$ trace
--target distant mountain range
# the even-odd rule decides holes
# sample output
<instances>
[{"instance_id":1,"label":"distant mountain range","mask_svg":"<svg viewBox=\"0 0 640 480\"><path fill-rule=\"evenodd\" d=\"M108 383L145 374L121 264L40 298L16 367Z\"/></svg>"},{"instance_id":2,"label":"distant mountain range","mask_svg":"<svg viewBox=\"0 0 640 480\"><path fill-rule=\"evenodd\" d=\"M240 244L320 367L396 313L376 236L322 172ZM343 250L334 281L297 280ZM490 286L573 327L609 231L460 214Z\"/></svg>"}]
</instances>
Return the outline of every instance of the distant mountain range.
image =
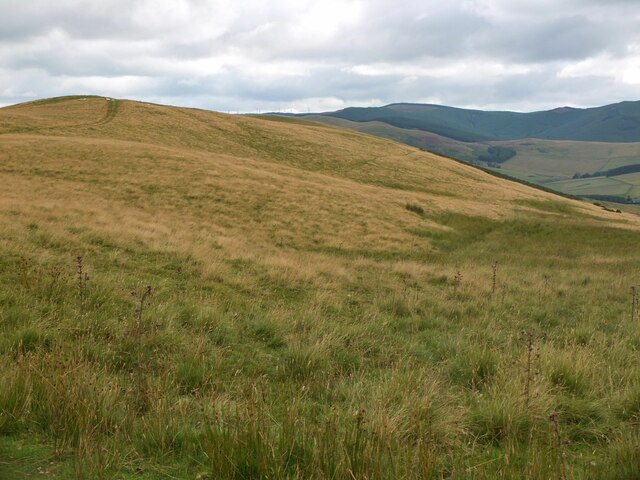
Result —
<instances>
[{"instance_id":1,"label":"distant mountain range","mask_svg":"<svg viewBox=\"0 0 640 480\"><path fill-rule=\"evenodd\" d=\"M439 154L500 171L505 174L565 193L596 198L606 198L624 202L640 200L640 101L627 101L600 107L584 108L562 107L546 111L528 113L474 110L427 104L397 103L381 107L359 108L353 107L333 112L300 115L305 118L391 139ZM632 168L619 168L638 165Z\"/></svg>"},{"instance_id":2,"label":"distant mountain range","mask_svg":"<svg viewBox=\"0 0 640 480\"><path fill-rule=\"evenodd\" d=\"M601 107L581 109L568 107L562 107L547 111L527 113L473 110L426 104L401 103L371 108L348 108L335 112L324 114L356 122L380 121L399 128L420 130L434 133L460 141L469 142L500 140L513 140L531 138L550 140L563 140L613 142L640 142L640 101L619 103Z\"/></svg>"}]
</instances>

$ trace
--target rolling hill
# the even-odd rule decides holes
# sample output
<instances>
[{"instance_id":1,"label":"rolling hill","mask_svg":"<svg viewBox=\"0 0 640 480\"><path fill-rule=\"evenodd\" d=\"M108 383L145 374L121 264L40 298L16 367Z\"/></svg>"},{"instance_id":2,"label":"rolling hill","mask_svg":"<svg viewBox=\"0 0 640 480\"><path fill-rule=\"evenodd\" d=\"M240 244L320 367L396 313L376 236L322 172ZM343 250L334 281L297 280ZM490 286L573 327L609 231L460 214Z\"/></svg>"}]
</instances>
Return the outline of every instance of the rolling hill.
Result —
<instances>
[{"instance_id":1,"label":"rolling hill","mask_svg":"<svg viewBox=\"0 0 640 480\"><path fill-rule=\"evenodd\" d=\"M418 149L345 129L294 118L239 116L98 97L78 96L38 101L0 109L0 422L0 478L238 479L243 478L475 478L561 478L638 478L639 454L640 383L636 368L640 331L628 287L638 284L640 219L528 187Z\"/></svg>"},{"instance_id":2,"label":"rolling hill","mask_svg":"<svg viewBox=\"0 0 640 480\"><path fill-rule=\"evenodd\" d=\"M623 202L629 197L640 201L640 184L621 179L598 182L571 182L576 174L592 174L601 170L627 165L640 165L640 102L623 102L618 104L586 109L560 108L544 112L523 113L509 112L490 112L460 109L433 105L397 104L376 108L352 108L320 115L306 115L305 118L340 126L398 141L432 152L495 169L513 177L532 182L563 193L585 196L612 196ZM496 149L507 156L491 154L490 149Z\"/></svg>"},{"instance_id":3,"label":"rolling hill","mask_svg":"<svg viewBox=\"0 0 640 480\"><path fill-rule=\"evenodd\" d=\"M495 140L516 140L528 138L601 142L640 142L640 101L614 104L601 107L582 109L563 107L547 111L525 113L502 111L487 111L463 109L436 105L399 103L382 107L350 108L325 114L331 116L359 122L380 121L399 128L424 130L456 140L469 142Z\"/></svg>"}]
</instances>

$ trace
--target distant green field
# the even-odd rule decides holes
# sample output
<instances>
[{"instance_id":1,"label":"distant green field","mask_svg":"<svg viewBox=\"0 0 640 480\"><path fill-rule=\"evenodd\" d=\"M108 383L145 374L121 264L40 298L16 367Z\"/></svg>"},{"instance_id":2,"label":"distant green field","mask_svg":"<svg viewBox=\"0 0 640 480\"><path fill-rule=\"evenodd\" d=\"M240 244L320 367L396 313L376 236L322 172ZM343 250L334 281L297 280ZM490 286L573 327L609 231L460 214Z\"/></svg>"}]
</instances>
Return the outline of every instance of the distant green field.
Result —
<instances>
[{"instance_id":1,"label":"distant green field","mask_svg":"<svg viewBox=\"0 0 640 480\"><path fill-rule=\"evenodd\" d=\"M548 185L562 191L577 195L594 194L626 196L632 186L615 178L607 178L602 177L580 180L576 180L562 181L550 183Z\"/></svg>"},{"instance_id":2,"label":"distant green field","mask_svg":"<svg viewBox=\"0 0 640 480\"><path fill-rule=\"evenodd\" d=\"M501 142L496 144L508 146L516 149L517 155L502 166L510 171L530 172L549 177L571 177L576 173L590 173L640 162L640 143L614 143L590 142L533 140Z\"/></svg>"},{"instance_id":3,"label":"distant green field","mask_svg":"<svg viewBox=\"0 0 640 480\"><path fill-rule=\"evenodd\" d=\"M640 174L637 173L612 177L599 177L552 182L546 184L548 187L574 195L611 195L636 198L640 195Z\"/></svg>"}]
</instances>

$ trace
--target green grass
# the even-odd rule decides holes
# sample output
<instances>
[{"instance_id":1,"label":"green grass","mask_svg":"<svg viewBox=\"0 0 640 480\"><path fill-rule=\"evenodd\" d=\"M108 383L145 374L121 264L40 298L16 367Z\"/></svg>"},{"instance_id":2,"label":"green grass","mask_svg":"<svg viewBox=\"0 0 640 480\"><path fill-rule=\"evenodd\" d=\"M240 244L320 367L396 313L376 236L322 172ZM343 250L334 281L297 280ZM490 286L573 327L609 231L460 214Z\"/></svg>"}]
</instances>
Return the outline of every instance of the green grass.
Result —
<instances>
[{"instance_id":1,"label":"green grass","mask_svg":"<svg viewBox=\"0 0 640 480\"><path fill-rule=\"evenodd\" d=\"M566 203L557 201L553 201L525 200L519 200L514 203L534 208L545 212L554 213L565 214L569 215L577 213L574 207Z\"/></svg>"},{"instance_id":2,"label":"green grass","mask_svg":"<svg viewBox=\"0 0 640 480\"><path fill-rule=\"evenodd\" d=\"M434 238L439 254L428 259L437 271L452 273L458 265L464 273L461 292L453 297L450 282L430 282L430 276L396 277L382 260L361 265L357 278L334 293L323 290L281 297L272 293L283 288L270 282L251 289L251 299L203 279L196 268L178 278L168 273L187 262L167 253L130 252L130 267L122 271L109 261L109 250L96 249L85 257L90 271L87 313L80 315L72 261L63 246L42 248L35 238L20 249L30 256L4 250L2 317L4 332L0 432L44 439L61 453L54 457L49 448L23 447L17 437L5 437L2 466L24 479L37 474L37 464L78 477L133 478L138 471L169 472L178 478L192 478L200 471L214 472L216 478L346 477L427 478L449 475L455 478L516 478L527 470L533 479L558 474L557 468L537 465L539 455L554 455L546 416L557 409L565 436L573 442L567 449L567 462L574 478L589 478L592 465L607 464L609 478L633 478L633 451L617 438L633 438L638 411L637 350L640 341L638 323L629 320L627 289L640 265L633 246L635 234L600 228L559 227L553 222L481 222L469 217L451 215L437 219L455 231ZM543 335L537 343L531 407L523 407L523 345L517 338L523 328ZM118 292L142 279L156 288L139 333L134 324L135 302ZM489 263L499 259L499 292L495 298L487 297ZM251 263L235 274L229 273L222 284L239 285L239 276ZM599 268L589 265L599 253L607 259ZM496 250L509 242L518 247L512 250ZM49 260L31 260L46 250Z\"/></svg>"}]
</instances>

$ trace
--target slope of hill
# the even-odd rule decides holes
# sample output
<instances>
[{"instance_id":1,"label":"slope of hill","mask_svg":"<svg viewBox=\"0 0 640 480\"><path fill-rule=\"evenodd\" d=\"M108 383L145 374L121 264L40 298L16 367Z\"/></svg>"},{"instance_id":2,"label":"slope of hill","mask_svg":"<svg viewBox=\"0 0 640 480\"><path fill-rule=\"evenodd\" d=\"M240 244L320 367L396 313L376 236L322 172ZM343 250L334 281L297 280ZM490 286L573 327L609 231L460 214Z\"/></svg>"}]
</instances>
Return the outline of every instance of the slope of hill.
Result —
<instances>
[{"instance_id":1,"label":"slope of hill","mask_svg":"<svg viewBox=\"0 0 640 480\"><path fill-rule=\"evenodd\" d=\"M0 108L0 386L0 478L181 478L559 478L565 469L572 478L637 478L639 470L637 421L640 415L640 382L636 373L640 329L628 295L640 266L636 240L640 224L636 217L538 191L413 148L347 130L286 118L252 118L94 97L70 97Z\"/></svg>"}]
</instances>

